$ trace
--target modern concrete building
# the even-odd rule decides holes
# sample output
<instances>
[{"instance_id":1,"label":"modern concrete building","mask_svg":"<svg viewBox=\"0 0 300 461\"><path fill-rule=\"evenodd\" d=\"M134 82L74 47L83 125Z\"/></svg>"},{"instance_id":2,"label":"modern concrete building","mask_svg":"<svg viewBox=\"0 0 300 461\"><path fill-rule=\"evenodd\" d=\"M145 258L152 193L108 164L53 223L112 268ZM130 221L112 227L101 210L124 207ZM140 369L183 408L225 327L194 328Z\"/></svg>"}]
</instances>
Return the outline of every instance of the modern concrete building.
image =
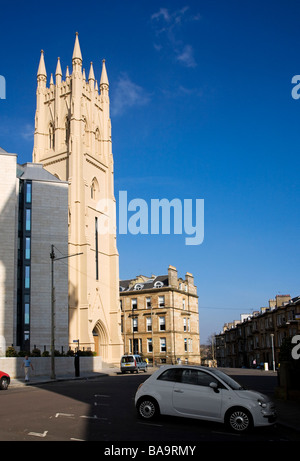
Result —
<instances>
[{"instance_id":1,"label":"modern concrete building","mask_svg":"<svg viewBox=\"0 0 300 461\"><path fill-rule=\"evenodd\" d=\"M185 279L179 278L175 267L169 266L167 275L153 276L149 277L141 276L131 280L120 280L120 298L122 313L122 331L124 342L124 353L139 353L150 362L161 364L182 362L195 363L200 363L200 348L199 325L198 298L197 291L192 274L187 273Z\"/></svg>"},{"instance_id":2,"label":"modern concrete building","mask_svg":"<svg viewBox=\"0 0 300 461\"><path fill-rule=\"evenodd\" d=\"M88 79L82 66L83 62L77 33L72 58L72 74L67 68L64 80L59 57L55 73L55 83L52 74L48 87L44 54L42 50L37 76L37 97L33 157L33 162L42 164L47 171L69 184L69 199L67 208L68 226L69 255L82 254L69 260L69 345L74 347L73 341L78 340L81 349L91 350L102 356L104 361L118 363L123 349L121 333L121 316L119 304L119 258L116 242L116 216L114 192L114 174L112 148L109 93L109 84L104 60L99 88L91 62Z\"/></svg>"},{"instance_id":3,"label":"modern concrete building","mask_svg":"<svg viewBox=\"0 0 300 461\"><path fill-rule=\"evenodd\" d=\"M1 149L0 154L0 283L0 355L5 355L7 347L12 346L17 350L30 351L35 347L50 352L52 321L55 317L55 347L60 351L68 349L68 265L59 262L55 263L53 285L55 289L55 315L51 316L52 298L51 265L50 253L52 244L60 254L68 255L68 222L67 218L68 184L61 181L42 168L42 165L29 163L24 165L17 164L17 155L8 153Z\"/></svg>"}]
</instances>

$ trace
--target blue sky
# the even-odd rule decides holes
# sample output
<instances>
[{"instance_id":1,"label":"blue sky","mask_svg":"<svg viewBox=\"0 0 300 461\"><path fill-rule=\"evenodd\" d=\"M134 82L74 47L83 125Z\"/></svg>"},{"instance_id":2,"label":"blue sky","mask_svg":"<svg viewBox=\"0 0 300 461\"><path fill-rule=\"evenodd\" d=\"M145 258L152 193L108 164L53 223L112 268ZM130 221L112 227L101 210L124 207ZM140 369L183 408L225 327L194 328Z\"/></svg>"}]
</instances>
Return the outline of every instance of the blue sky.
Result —
<instances>
[{"instance_id":1,"label":"blue sky","mask_svg":"<svg viewBox=\"0 0 300 461\"><path fill-rule=\"evenodd\" d=\"M223 324L261 307L278 294L300 295L299 272L300 195L299 191L300 115L300 101L292 98L292 76L300 74L300 1L240 1L228 0L192 1L170 0L162 1L124 0L73 2L71 7L55 0L43 7L35 0L26 2L1 2L1 27L0 74L6 79L6 100L0 100L0 146L10 152L18 153L20 163L31 161L35 107L36 75L41 49L44 50L48 77L55 72L57 57L61 58L63 73L71 63L75 34L78 30L84 68L88 71L91 60L99 82L102 59L106 59L110 88L113 150L115 165L115 193L117 198L120 191L127 191L128 199L142 198L149 204L152 199L204 199L204 242L197 246L186 246L184 235L119 235L120 278L130 278L140 274L165 274L169 264L176 266L181 277L190 272L194 275L199 297L200 333L202 344L212 333L221 331Z\"/></svg>"}]
</instances>

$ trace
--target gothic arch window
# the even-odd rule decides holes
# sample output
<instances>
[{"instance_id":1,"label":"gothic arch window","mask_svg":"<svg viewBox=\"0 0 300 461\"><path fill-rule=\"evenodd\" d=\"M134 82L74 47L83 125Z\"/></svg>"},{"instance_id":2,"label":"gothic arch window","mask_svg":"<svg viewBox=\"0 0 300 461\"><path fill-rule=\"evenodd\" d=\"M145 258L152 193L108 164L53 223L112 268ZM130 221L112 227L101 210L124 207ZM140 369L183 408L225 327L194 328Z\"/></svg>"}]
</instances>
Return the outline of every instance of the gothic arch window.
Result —
<instances>
[{"instance_id":1,"label":"gothic arch window","mask_svg":"<svg viewBox=\"0 0 300 461\"><path fill-rule=\"evenodd\" d=\"M49 128L49 147L50 149L54 149L55 147L55 133L53 123L50 123Z\"/></svg>"},{"instance_id":2,"label":"gothic arch window","mask_svg":"<svg viewBox=\"0 0 300 461\"><path fill-rule=\"evenodd\" d=\"M90 189L91 195L91 199L96 200L97 197L99 192L99 186L98 182L96 178L95 177L92 181Z\"/></svg>"},{"instance_id":3,"label":"gothic arch window","mask_svg":"<svg viewBox=\"0 0 300 461\"><path fill-rule=\"evenodd\" d=\"M70 121L68 117L67 116L65 123L65 143L67 147L69 146L70 132Z\"/></svg>"},{"instance_id":4,"label":"gothic arch window","mask_svg":"<svg viewBox=\"0 0 300 461\"><path fill-rule=\"evenodd\" d=\"M95 131L95 148L96 154L99 154L100 152L100 132L98 126Z\"/></svg>"},{"instance_id":5,"label":"gothic arch window","mask_svg":"<svg viewBox=\"0 0 300 461\"><path fill-rule=\"evenodd\" d=\"M83 123L83 139L86 146L90 145L89 144L89 135L88 124L87 120L85 116L82 117Z\"/></svg>"}]
</instances>

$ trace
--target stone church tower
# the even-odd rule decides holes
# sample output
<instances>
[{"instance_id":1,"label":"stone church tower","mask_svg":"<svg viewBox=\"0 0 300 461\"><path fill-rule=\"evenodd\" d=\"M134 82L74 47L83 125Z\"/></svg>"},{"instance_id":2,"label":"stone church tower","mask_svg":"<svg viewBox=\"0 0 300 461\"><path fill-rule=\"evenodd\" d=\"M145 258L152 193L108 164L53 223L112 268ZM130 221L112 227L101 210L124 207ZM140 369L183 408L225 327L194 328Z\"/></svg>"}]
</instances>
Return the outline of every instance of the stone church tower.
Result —
<instances>
[{"instance_id":1,"label":"stone church tower","mask_svg":"<svg viewBox=\"0 0 300 461\"><path fill-rule=\"evenodd\" d=\"M103 60L100 87L95 79L92 62L90 66L88 80L82 67L82 58L78 36L76 33L72 62L72 74L67 67L65 80L63 80L60 59L58 59L55 75L55 84L52 73L48 88L44 54L42 50L37 76L37 107L36 107L33 162L42 163L44 168L61 180L69 182L69 255L82 254L61 261L69 266L69 344L74 348L74 341L79 339L80 349L96 351L107 362L118 363L123 350L120 327L121 319L119 300L119 257L116 244L116 212L113 181L114 177L110 119L109 84L105 64Z\"/></svg>"}]
</instances>

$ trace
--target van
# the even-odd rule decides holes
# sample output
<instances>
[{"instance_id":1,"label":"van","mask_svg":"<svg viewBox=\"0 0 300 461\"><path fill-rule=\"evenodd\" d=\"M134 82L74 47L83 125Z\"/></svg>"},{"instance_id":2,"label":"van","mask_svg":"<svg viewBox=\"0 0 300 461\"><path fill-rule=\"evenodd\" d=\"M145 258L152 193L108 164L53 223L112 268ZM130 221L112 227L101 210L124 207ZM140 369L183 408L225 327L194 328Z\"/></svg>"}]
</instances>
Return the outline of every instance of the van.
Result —
<instances>
[{"instance_id":1,"label":"van","mask_svg":"<svg viewBox=\"0 0 300 461\"><path fill-rule=\"evenodd\" d=\"M137 372L137 373L141 370L147 371L147 364L142 358L140 355L123 355L121 359L120 368L122 373L129 372L134 373L132 372Z\"/></svg>"}]
</instances>

